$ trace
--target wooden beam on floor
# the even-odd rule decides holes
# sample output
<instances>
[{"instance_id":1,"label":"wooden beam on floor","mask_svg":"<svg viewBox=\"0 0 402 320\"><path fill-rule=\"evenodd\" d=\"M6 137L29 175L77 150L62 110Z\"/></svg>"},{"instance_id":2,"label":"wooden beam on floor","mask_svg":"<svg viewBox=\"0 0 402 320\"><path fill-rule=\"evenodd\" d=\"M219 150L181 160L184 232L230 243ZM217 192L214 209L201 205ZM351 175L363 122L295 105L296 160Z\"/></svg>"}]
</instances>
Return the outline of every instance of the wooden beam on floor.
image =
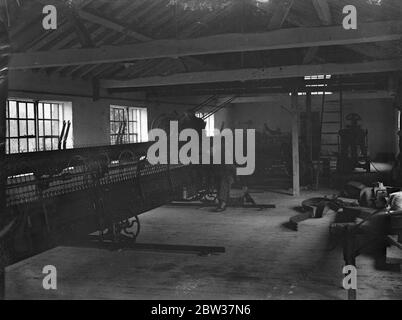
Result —
<instances>
[{"instance_id":1,"label":"wooden beam on floor","mask_svg":"<svg viewBox=\"0 0 402 320\"><path fill-rule=\"evenodd\" d=\"M244 81L272 79L298 78L307 75L325 74L338 75L361 74L398 71L402 69L402 59L388 60L358 63L338 64L331 63L327 64L303 65L282 66L266 68L243 69L194 72L173 74L166 76L154 76L124 80L101 80L101 87L110 89L123 88L133 88L162 86L192 84L213 83L239 81Z\"/></svg>"},{"instance_id":2,"label":"wooden beam on floor","mask_svg":"<svg viewBox=\"0 0 402 320\"><path fill-rule=\"evenodd\" d=\"M298 93L295 89L291 94L292 128L292 150L293 184L293 195L297 197L300 196L300 170L299 172L300 167L299 163L300 159L299 154L299 120L298 97Z\"/></svg>"},{"instance_id":3,"label":"wooden beam on floor","mask_svg":"<svg viewBox=\"0 0 402 320\"><path fill-rule=\"evenodd\" d=\"M244 33L224 34L192 39L181 40L177 39L157 40L136 44L117 46L105 46L98 48L72 49L64 49L51 51L37 52L14 53L11 57L10 70L52 67L86 64L113 63L118 62L162 58L176 58L182 56L254 51L337 45L341 45L398 40L402 39L402 21L388 21L384 22L363 23L359 25L359 29L346 32L342 26L279 29L269 32L248 34Z\"/></svg>"}]
</instances>

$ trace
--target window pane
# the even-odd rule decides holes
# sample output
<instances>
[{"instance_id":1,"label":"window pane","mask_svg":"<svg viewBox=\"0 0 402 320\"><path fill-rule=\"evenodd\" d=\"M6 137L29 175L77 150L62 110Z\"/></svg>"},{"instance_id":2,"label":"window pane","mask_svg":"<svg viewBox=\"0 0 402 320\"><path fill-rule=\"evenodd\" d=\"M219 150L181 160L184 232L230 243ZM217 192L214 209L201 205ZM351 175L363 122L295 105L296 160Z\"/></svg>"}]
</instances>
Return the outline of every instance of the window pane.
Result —
<instances>
[{"instance_id":1,"label":"window pane","mask_svg":"<svg viewBox=\"0 0 402 320\"><path fill-rule=\"evenodd\" d=\"M35 121L33 120L28 120L28 133L26 134L31 135L35 135Z\"/></svg>"},{"instance_id":2,"label":"window pane","mask_svg":"<svg viewBox=\"0 0 402 320\"><path fill-rule=\"evenodd\" d=\"M17 114L16 103L15 101L10 101L9 104L9 112L10 118L17 118Z\"/></svg>"},{"instance_id":3,"label":"window pane","mask_svg":"<svg viewBox=\"0 0 402 320\"><path fill-rule=\"evenodd\" d=\"M45 130L44 131L44 135L46 136L50 136L51 134L51 121L44 121Z\"/></svg>"},{"instance_id":4,"label":"window pane","mask_svg":"<svg viewBox=\"0 0 402 320\"><path fill-rule=\"evenodd\" d=\"M119 129L119 123L117 122L112 122L111 125L111 133L113 134L117 134Z\"/></svg>"},{"instance_id":5,"label":"window pane","mask_svg":"<svg viewBox=\"0 0 402 320\"><path fill-rule=\"evenodd\" d=\"M44 106L44 118L46 119L50 119L51 117L51 105L47 103L45 103Z\"/></svg>"},{"instance_id":6,"label":"window pane","mask_svg":"<svg viewBox=\"0 0 402 320\"><path fill-rule=\"evenodd\" d=\"M18 135L22 136L26 136L27 134L27 125L25 120L20 120L19 123L20 134Z\"/></svg>"},{"instance_id":7,"label":"window pane","mask_svg":"<svg viewBox=\"0 0 402 320\"><path fill-rule=\"evenodd\" d=\"M57 138L53 138L52 140L52 144L53 150L57 150L58 148L58 140Z\"/></svg>"},{"instance_id":8,"label":"window pane","mask_svg":"<svg viewBox=\"0 0 402 320\"><path fill-rule=\"evenodd\" d=\"M38 117L39 119L43 119L43 103L39 103L38 106Z\"/></svg>"},{"instance_id":9,"label":"window pane","mask_svg":"<svg viewBox=\"0 0 402 320\"><path fill-rule=\"evenodd\" d=\"M50 151L48 150L52 150L52 139L50 138L46 138L45 141L45 150Z\"/></svg>"},{"instance_id":10,"label":"window pane","mask_svg":"<svg viewBox=\"0 0 402 320\"><path fill-rule=\"evenodd\" d=\"M26 110L26 103L18 103L19 113L19 118L26 118L27 115Z\"/></svg>"},{"instance_id":11,"label":"window pane","mask_svg":"<svg viewBox=\"0 0 402 320\"><path fill-rule=\"evenodd\" d=\"M43 121L39 121L39 136L44 136L44 123Z\"/></svg>"},{"instance_id":12,"label":"window pane","mask_svg":"<svg viewBox=\"0 0 402 320\"><path fill-rule=\"evenodd\" d=\"M10 131L10 137L17 137L18 135L18 121L16 120L11 120L9 121Z\"/></svg>"},{"instance_id":13,"label":"window pane","mask_svg":"<svg viewBox=\"0 0 402 320\"><path fill-rule=\"evenodd\" d=\"M59 134L59 122L57 121L52 121L52 133L54 136L58 136Z\"/></svg>"},{"instance_id":14,"label":"window pane","mask_svg":"<svg viewBox=\"0 0 402 320\"><path fill-rule=\"evenodd\" d=\"M137 122L132 125L134 126L133 133L137 134L139 130L138 129L138 122Z\"/></svg>"},{"instance_id":15,"label":"window pane","mask_svg":"<svg viewBox=\"0 0 402 320\"><path fill-rule=\"evenodd\" d=\"M43 151L44 149L44 139L42 138L39 139L38 151Z\"/></svg>"},{"instance_id":16,"label":"window pane","mask_svg":"<svg viewBox=\"0 0 402 320\"><path fill-rule=\"evenodd\" d=\"M20 152L28 152L28 146L27 139L20 139Z\"/></svg>"},{"instance_id":17,"label":"window pane","mask_svg":"<svg viewBox=\"0 0 402 320\"><path fill-rule=\"evenodd\" d=\"M10 139L10 153L17 153L18 151L18 139Z\"/></svg>"},{"instance_id":18,"label":"window pane","mask_svg":"<svg viewBox=\"0 0 402 320\"><path fill-rule=\"evenodd\" d=\"M28 111L27 109L28 113L28 118L33 119L35 118L34 108L34 104L32 103L28 103L27 105Z\"/></svg>"},{"instance_id":19,"label":"window pane","mask_svg":"<svg viewBox=\"0 0 402 320\"><path fill-rule=\"evenodd\" d=\"M52 118L55 119L59 119L59 105L57 104L53 104L52 107Z\"/></svg>"},{"instance_id":20,"label":"window pane","mask_svg":"<svg viewBox=\"0 0 402 320\"><path fill-rule=\"evenodd\" d=\"M35 152L36 150L36 142L34 138L30 138L29 140L28 138L28 142L29 152Z\"/></svg>"}]
</instances>

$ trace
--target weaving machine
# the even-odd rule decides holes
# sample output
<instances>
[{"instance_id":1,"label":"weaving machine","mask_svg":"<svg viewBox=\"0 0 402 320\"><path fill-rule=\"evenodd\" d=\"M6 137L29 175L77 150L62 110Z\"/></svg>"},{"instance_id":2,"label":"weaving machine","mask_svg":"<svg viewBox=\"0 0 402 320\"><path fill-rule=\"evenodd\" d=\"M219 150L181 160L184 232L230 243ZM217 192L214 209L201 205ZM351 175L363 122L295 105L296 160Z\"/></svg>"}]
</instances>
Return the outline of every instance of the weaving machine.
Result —
<instances>
[{"instance_id":1,"label":"weaving machine","mask_svg":"<svg viewBox=\"0 0 402 320\"><path fill-rule=\"evenodd\" d=\"M8 176L6 196L7 197L6 226L0 231L5 239L8 256L12 257L12 261L41 252L66 241L79 238L98 231L99 241L106 239L118 242L123 238L135 240L139 233L140 227L138 216L143 213L180 197L184 186L190 192L197 189L203 179L199 167L190 165L150 165L145 157L149 143L130 144L43 152L7 155L6 171Z\"/></svg>"}]
</instances>

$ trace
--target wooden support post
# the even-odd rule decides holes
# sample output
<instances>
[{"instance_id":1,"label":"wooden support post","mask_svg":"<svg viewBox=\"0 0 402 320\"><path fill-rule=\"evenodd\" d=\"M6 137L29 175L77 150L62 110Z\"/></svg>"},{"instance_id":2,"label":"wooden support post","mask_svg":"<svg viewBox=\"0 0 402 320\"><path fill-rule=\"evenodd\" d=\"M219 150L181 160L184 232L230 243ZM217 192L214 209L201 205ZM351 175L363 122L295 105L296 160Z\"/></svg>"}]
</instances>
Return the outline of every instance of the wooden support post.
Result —
<instances>
[{"instance_id":1,"label":"wooden support post","mask_svg":"<svg viewBox=\"0 0 402 320\"><path fill-rule=\"evenodd\" d=\"M306 143L308 154L307 153L309 163L311 164L313 159L313 144L312 123L312 105L311 92L307 92L306 95Z\"/></svg>"},{"instance_id":2,"label":"wooden support post","mask_svg":"<svg viewBox=\"0 0 402 320\"><path fill-rule=\"evenodd\" d=\"M5 166L6 140L6 109L8 93L8 61L4 65L0 63L0 231L4 224L4 220L6 205L6 182L7 176L4 171ZM0 300L5 299L5 268L6 260L4 256L4 245L1 238L0 241ZM4 24L3 25L0 20L0 34L7 33L7 30ZM0 46L5 45L8 51L7 43L0 43ZM7 54L3 54L7 58Z\"/></svg>"},{"instance_id":3,"label":"wooden support post","mask_svg":"<svg viewBox=\"0 0 402 320\"><path fill-rule=\"evenodd\" d=\"M311 92L307 92L306 95L306 135L305 139L307 153L306 156L307 156L305 160L308 162L308 173L309 171L308 183L314 186L318 190L319 178L319 167L317 166L315 167L313 163L313 130L312 107L312 101Z\"/></svg>"},{"instance_id":4,"label":"wooden support post","mask_svg":"<svg viewBox=\"0 0 402 320\"><path fill-rule=\"evenodd\" d=\"M298 98L298 94L296 90L292 92L291 98L292 120L292 146L293 180L293 196L300 196L300 183L299 160L299 121Z\"/></svg>"}]
</instances>

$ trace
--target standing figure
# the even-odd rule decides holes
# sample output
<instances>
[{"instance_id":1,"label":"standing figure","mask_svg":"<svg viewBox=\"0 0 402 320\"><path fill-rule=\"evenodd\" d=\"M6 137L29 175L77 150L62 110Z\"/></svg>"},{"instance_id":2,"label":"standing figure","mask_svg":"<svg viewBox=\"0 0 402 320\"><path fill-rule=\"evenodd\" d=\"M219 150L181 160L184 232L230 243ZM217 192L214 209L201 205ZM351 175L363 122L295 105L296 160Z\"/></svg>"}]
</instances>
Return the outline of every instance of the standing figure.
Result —
<instances>
[{"instance_id":1,"label":"standing figure","mask_svg":"<svg viewBox=\"0 0 402 320\"><path fill-rule=\"evenodd\" d=\"M356 113L352 113L346 116L346 120L352 122L346 128L339 131L340 141L340 157L338 161L338 167L341 172L348 172L353 171L356 167L360 167L359 161L362 156L365 160L364 168L369 172L369 163L367 157L368 156L366 140L367 134L367 130L362 129L358 122L362 120L360 116Z\"/></svg>"},{"instance_id":2,"label":"standing figure","mask_svg":"<svg viewBox=\"0 0 402 320\"><path fill-rule=\"evenodd\" d=\"M214 165L214 171L215 181L217 189L217 195L218 205L215 211L217 212L221 212L225 210L229 201L230 195L231 185L235 182L236 176L236 166L228 164L222 164L218 165Z\"/></svg>"}]
</instances>

